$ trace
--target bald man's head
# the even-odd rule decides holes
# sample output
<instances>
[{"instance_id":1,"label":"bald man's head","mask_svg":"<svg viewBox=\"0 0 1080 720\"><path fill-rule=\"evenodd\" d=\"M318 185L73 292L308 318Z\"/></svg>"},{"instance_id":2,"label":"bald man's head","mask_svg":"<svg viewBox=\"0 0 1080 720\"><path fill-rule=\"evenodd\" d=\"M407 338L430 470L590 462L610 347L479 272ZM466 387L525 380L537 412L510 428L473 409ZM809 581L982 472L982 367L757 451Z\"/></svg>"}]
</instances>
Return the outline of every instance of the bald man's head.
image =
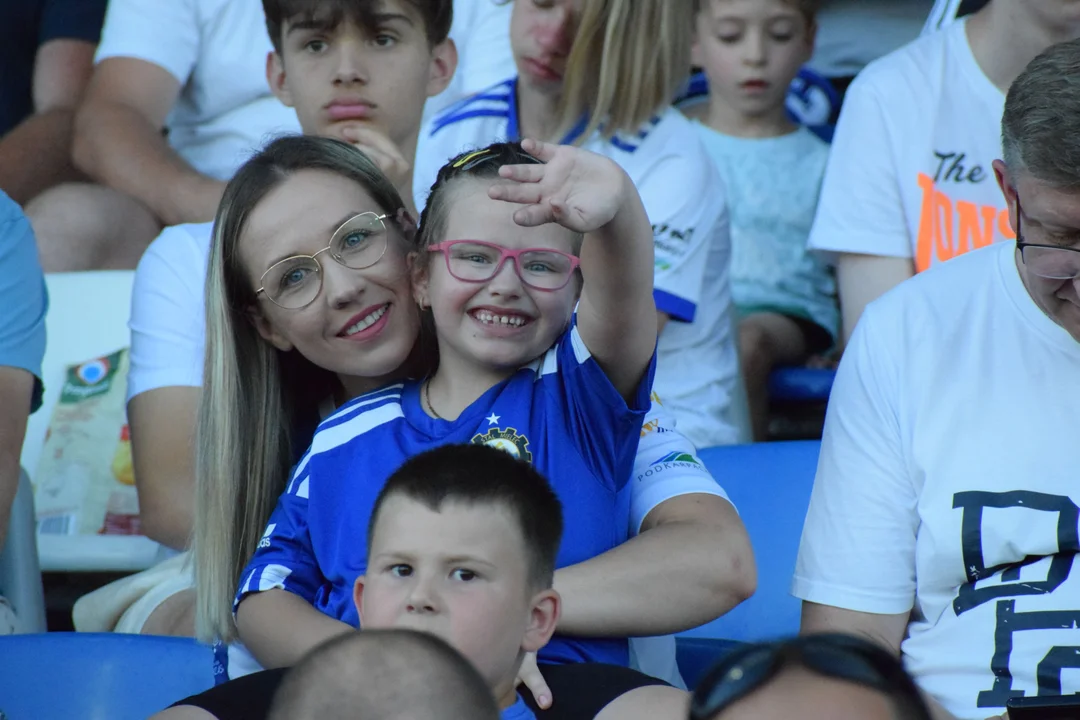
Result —
<instances>
[{"instance_id":1,"label":"bald man's head","mask_svg":"<svg viewBox=\"0 0 1080 720\"><path fill-rule=\"evenodd\" d=\"M340 636L315 649L287 673L275 696L269 718L273 720L498 720L499 714L492 692L472 665L445 642L431 635L407 630L369 630Z\"/></svg>"}]
</instances>

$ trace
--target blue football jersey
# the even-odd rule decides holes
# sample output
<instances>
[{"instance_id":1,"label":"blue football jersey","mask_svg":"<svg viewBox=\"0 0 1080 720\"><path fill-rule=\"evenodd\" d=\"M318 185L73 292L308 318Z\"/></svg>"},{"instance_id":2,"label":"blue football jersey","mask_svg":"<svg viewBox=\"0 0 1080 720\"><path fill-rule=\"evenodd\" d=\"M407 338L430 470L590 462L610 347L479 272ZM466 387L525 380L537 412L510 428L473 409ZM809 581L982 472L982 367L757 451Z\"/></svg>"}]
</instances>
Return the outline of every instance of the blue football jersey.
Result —
<instances>
[{"instance_id":1,"label":"blue football jersey","mask_svg":"<svg viewBox=\"0 0 1080 720\"><path fill-rule=\"evenodd\" d=\"M295 471L242 578L236 604L250 593L280 588L297 594L328 615L358 627L359 619L352 598L355 579L366 571L366 533L375 499L390 475L408 458L439 445L477 443L493 446L533 463L550 481L564 508L564 533L556 566L574 565L608 551L627 540L630 514L629 481L650 397L655 361L651 363L629 407L591 356L574 324L545 355L485 393L452 422L431 417L422 409L420 382L394 385L352 400L322 423ZM597 662L627 665L627 640L556 637L538 654L542 663Z\"/></svg>"}]
</instances>

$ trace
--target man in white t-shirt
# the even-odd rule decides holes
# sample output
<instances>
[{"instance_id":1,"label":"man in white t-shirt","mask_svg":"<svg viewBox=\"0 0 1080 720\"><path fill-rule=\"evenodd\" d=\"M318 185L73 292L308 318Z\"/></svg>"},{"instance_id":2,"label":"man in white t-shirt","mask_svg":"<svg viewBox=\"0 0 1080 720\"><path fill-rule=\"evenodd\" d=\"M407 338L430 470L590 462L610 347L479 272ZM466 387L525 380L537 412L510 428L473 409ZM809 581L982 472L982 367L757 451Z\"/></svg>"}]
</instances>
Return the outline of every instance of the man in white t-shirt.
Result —
<instances>
[{"instance_id":1,"label":"man in white t-shirt","mask_svg":"<svg viewBox=\"0 0 1080 720\"><path fill-rule=\"evenodd\" d=\"M837 127L809 245L814 249L838 253L838 285L846 339L866 304L905 279L937 263L999 240L1012 239L1005 206L995 187L990 163L999 153L997 127L1006 89L1032 58L1051 44L1080 36L1080 3L1053 0L994 0L978 12L937 33L925 36L866 67L848 90Z\"/></svg>"},{"instance_id":2,"label":"man in white t-shirt","mask_svg":"<svg viewBox=\"0 0 1080 720\"><path fill-rule=\"evenodd\" d=\"M870 304L845 353L832 391L818 469L793 584L793 593L804 601L803 632L838 630L861 633L898 652L924 691L941 705L938 717L983 718L1002 714L1008 698L1080 692L1076 654L1080 639L1080 572L1072 576L1080 543L1080 493L1076 455L1080 410L1080 99L1080 39L1052 47L1033 61L1010 89L1002 120L1004 159L992 164L1017 241L993 244L931 269Z\"/></svg>"},{"instance_id":3,"label":"man in white t-shirt","mask_svg":"<svg viewBox=\"0 0 1080 720\"><path fill-rule=\"evenodd\" d=\"M94 183L64 184L37 198L27 209L36 232L45 271L67 271L112 267L133 268L144 250L163 226L212 220L226 181L247 156L273 134L299 131L295 114L275 98L266 85L264 69L270 47L260 0L110 0L90 86L76 120L73 155L76 166Z\"/></svg>"}]
</instances>

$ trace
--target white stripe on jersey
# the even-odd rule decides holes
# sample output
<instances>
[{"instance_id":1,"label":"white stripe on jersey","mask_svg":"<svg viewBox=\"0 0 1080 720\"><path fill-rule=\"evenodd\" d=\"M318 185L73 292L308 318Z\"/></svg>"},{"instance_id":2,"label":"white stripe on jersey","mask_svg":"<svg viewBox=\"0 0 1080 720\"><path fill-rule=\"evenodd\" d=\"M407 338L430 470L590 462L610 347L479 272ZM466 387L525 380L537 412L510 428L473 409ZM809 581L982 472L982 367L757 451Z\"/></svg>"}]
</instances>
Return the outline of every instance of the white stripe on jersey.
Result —
<instances>
[{"instance_id":1,"label":"white stripe on jersey","mask_svg":"<svg viewBox=\"0 0 1080 720\"><path fill-rule=\"evenodd\" d=\"M582 364L591 358L591 353L581 338L577 327L575 326L571 333L571 341L577 363Z\"/></svg>"},{"instance_id":2,"label":"white stripe on jersey","mask_svg":"<svg viewBox=\"0 0 1080 720\"><path fill-rule=\"evenodd\" d=\"M310 447L296 467L291 484L305 471L312 455L332 449L380 425L402 416L400 405L400 392L393 394L387 394L349 406L348 410L361 409L378 402L394 400L394 403L381 406L372 410L364 410L352 418L330 427L322 427L317 430ZM344 417L350 413L342 411L339 416ZM387 409L392 409L387 413Z\"/></svg>"},{"instance_id":3,"label":"white stripe on jersey","mask_svg":"<svg viewBox=\"0 0 1080 720\"><path fill-rule=\"evenodd\" d=\"M296 492L296 496L300 498L307 499L309 498L309 482L310 476L306 476L300 484Z\"/></svg>"},{"instance_id":4,"label":"white stripe on jersey","mask_svg":"<svg viewBox=\"0 0 1080 720\"><path fill-rule=\"evenodd\" d=\"M324 418L321 424L332 421L353 413L364 407L389 398L400 398L400 393L404 386L403 382L397 384L391 385L363 396L364 399L357 402L350 402L345 404L335 412Z\"/></svg>"},{"instance_id":5,"label":"white stripe on jersey","mask_svg":"<svg viewBox=\"0 0 1080 720\"><path fill-rule=\"evenodd\" d=\"M337 425L317 431L313 439L309 456L322 453L338 447L380 426L403 416L400 401L400 395L398 395L395 402L364 411L356 416ZM383 400L390 399L386 395Z\"/></svg>"},{"instance_id":6,"label":"white stripe on jersey","mask_svg":"<svg viewBox=\"0 0 1080 720\"><path fill-rule=\"evenodd\" d=\"M258 591L262 592L274 589L285 589L284 583L288 576L292 573L291 569L282 565L272 564L267 566L260 572Z\"/></svg>"}]
</instances>

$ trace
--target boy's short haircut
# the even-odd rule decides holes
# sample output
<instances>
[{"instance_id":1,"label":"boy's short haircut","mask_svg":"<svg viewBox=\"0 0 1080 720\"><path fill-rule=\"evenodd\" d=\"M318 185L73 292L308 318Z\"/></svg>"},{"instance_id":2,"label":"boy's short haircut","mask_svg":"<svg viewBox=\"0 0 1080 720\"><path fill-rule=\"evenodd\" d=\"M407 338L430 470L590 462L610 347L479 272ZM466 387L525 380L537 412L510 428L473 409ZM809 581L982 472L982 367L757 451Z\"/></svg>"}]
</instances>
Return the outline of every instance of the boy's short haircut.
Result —
<instances>
[{"instance_id":1,"label":"boy's short haircut","mask_svg":"<svg viewBox=\"0 0 1080 720\"><path fill-rule=\"evenodd\" d=\"M359 27L372 30L378 27L378 20L384 0L263 0L263 6L268 32L274 48L279 55L282 51L282 41L287 23L306 23L329 30L337 27L343 20L348 19ZM425 32L431 47L438 45L448 39L453 17L453 0L402 0L415 8L423 19Z\"/></svg>"},{"instance_id":2,"label":"boy's short haircut","mask_svg":"<svg viewBox=\"0 0 1080 720\"><path fill-rule=\"evenodd\" d=\"M376 500L368 528L368 547L370 553L375 528L381 508L389 497L400 496L419 503L437 513L447 502L467 505L497 505L509 510L520 528L528 565L528 579L535 590L552 587L556 560L563 528L562 505L546 479L530 464L514 457L507 452L485 445L444 445L407 460L389 479Z\"/></svg>"},{"instance_id":3,"label":"boy's short haircut","mask_svg":"<svg viewBox=\"0 0 1080 720\"><path fill-rule=\"evenodd\" d=\"M286 674L273 699L269 720L351 720L357 717L399 720L422 718L433 720L456 720L460 718L495 720L500 716L491 690L477 670L446 642L432 635L411 630L394 629L351 632L335 637L311 651Z\"/></svg>"}]
</instances>

